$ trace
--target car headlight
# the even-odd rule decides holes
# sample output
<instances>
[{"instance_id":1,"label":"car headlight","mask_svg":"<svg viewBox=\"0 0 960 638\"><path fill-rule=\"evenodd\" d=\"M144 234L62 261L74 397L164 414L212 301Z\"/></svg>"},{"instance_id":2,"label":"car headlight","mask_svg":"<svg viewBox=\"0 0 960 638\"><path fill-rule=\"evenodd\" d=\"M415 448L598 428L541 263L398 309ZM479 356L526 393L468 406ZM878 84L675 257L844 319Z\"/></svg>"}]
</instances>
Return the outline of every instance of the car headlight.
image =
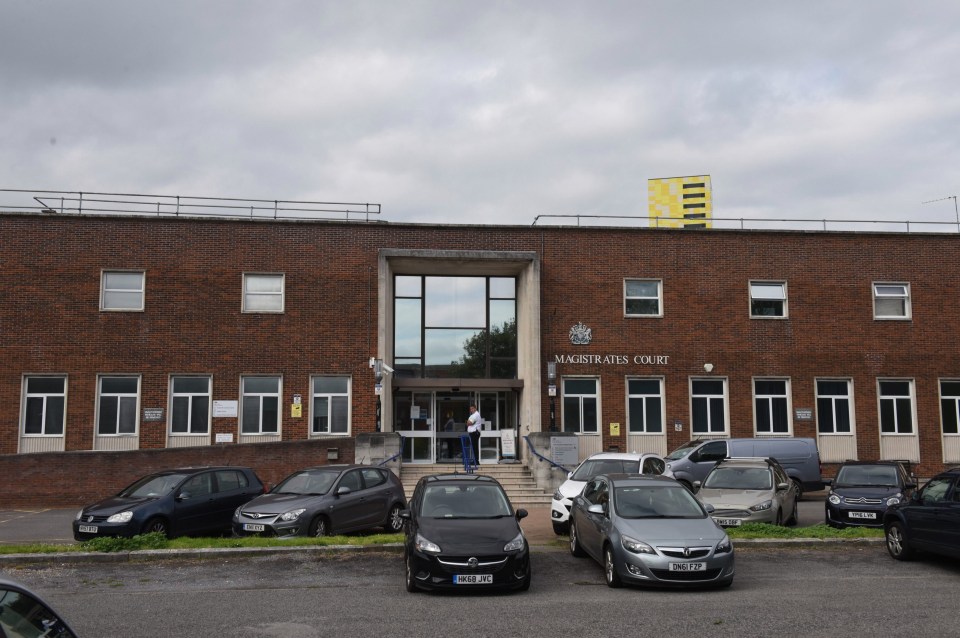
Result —
<instances>
[{"instance_id":1,"label":"car headlight","mask_svg":"<svg viewBox=\"0 0 960 638\"><path fill-rule=\"evenodd\" d=\"M554 500L563 501L564 497L560 491L561 490L557 489L554 494L553 497Z\"/></svg>"},{"instance_id":2,"label":"car headlight","mask_svg":"<svg viewBox=\"0 0 960 638\"><path fill-rule=\"evenodd\" d=\"M296 520L305 511L305 508L300 508L298 509L292 510L285 513L280 516L280 520L288 522Z\"/></svg>"},{"instance_id":3,"label":"car headlight","mask_svg":"<svg viewBox=\"0 0 960 638\"><path fill-rule=\"evenodd\" d=\"M415 548L419 551L427 553L436 554L440 553L441 551L440 547L422 536L418 533L415 539Z\"/></svg>"},{"instance_id":4,"label":"car headlight","mask_svg":"<svg viewBox=\"0 0 960 638\"><path fill-rule=\"evenodd\" d=\"M772 500L768 500L753 506L748 509L755 512L763 511L771 509L773 502Z\"/></svg>"},{"instance_id":5,"label":"car headlight","mask_svg":"<svg viewBox=\"0 0 960 638\"><path fill-rule=\"evenodd\" d=\"M715 550L715 554L721 554L728 553L732 551L732 544L728 536L725 535L723 539L718 543Z\"/></svg>"},{"instance_id":6,"label":"car headlight","mask_svg":"<svg viewBox=\"0 0 960 638\"><path fill-rule=\"evenodd\" d=\"M886 505L888 506L892 506L900 503L901 499L902 498L899 495L888 498L886 501Z\"/></svg>"},{"instance_id":7,"label":"car headlight","mask_svg":"<svg viewBox=\"0 0 960 638\"><path fill-rule=\"evenodd\" d=\"M523 534L519 533L515 538L508 543L503 548L505 552L509 552L521 550L525 545L525 540Z\"/></svg>"},{"instance_id":8,"label":"car headlight","mask_svg":"<svg viewBox=\"0 0 960 638\"><path fill-rule=\"evenodd\" d=\"M650 545L641 541L632 538L627 536L621 536L621 544L624 549L635 554L648 554L655 555L656 553Z\"/></svg>"},{"instance_id":9,"label":"car headlight","mask_svg":"<svg viewBox=\"0 0 960 638\"><path fill-rule=\"evenodd\" d=\"M83 514L83 509L79 510L75 517L75 520L79 520L82 518Z\"/></svg>"},{"instance_id":10,"label":"car headlight","mask_svg":"<svg viewBox=\"0 0 960 638\"><path fill-rule=\"evenodd\" d=\"M840 504L842 499L837 495L835 494L831 494L828 498L829 502L832 504L836 505Z\"/></svg>"},{"instance_id":11,"label":"car headlight","mask_svg":"<svg viewBox=\"0 0 960 638\"><path fill-rule=\"evenodd\" d=\"M107 523L125 523L131 520L133 515L132 511L125 511L120 513L112 515L107 519Z\"/></svg>"}]
</instances>

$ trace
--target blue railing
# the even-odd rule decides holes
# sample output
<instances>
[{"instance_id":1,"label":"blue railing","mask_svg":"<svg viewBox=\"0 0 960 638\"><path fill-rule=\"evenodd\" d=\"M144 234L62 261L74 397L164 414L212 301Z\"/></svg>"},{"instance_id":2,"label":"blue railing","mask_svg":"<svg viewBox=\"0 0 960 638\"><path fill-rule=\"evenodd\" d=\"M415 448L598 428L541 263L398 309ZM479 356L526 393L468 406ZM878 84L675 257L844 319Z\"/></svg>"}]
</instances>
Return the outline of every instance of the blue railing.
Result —
<instances>
[{"instance_id":1,"label":"blue railing","mask_svg":"<svg viewBox=\"0 0 960 638\"><path fill-rule=\"evenodd\" d=\"M387 459L384 460L377 464L379 466L383 466L395 460L402 455L404 442L404 436L400 434L400 451L396 454ZM401 463L402 466L402 460Z\"/></svg>"},{"instance_id":2,"label":"blue railing","mask_svg":"<svg viewBox=\"0 0 960 638\"><path fill-rule=\"evenodd\" d=\"M523 437L527 444L530 452L532 455L540 460L548 463L552 467L560 469L567 473L571 473L571 470L555 462L539 453L531 442L528 435Z\"/></svg>"}]
</instances>

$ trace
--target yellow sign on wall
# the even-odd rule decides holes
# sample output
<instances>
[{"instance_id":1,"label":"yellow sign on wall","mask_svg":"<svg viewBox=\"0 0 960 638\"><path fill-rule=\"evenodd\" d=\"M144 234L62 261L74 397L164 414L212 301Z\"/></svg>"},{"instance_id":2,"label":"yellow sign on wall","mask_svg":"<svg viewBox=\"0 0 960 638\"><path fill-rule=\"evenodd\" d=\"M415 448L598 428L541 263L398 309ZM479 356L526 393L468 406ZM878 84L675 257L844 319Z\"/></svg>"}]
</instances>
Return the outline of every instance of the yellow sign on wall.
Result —
<instances>
[{"instance_id":1,"label":"yellow sign on wall","mask_svg":"<svg viewBox=\"0 0 960 638\"><path fill-rule=\"evenodd\" d=\"M298 403L293 403L295 404L291 404L291 418L298 418L302 417L302 404Z\"/></svg>"},{"instance_id":2,"label":"yellow sign on wall","mask_svg":"<svg viewBox=\"0 0 960 638\"><path fill-rule=\"evenodd\" d=\"M610 436L620 436L620 423L611 422L609 425Z\"/></svg>"}]
</instances>

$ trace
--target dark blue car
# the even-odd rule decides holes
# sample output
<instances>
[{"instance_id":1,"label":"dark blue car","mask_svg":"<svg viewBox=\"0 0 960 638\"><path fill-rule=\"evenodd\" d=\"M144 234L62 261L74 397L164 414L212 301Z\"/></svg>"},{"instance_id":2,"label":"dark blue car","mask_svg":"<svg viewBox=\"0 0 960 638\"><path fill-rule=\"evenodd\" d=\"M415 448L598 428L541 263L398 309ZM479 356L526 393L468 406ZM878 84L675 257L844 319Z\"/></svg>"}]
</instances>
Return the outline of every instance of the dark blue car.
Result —
<instances>
[{"instance_id":1,"label":"dark blue car","mask_svg":"<svg viewBox=\"0 0 960 638\"><path fill-rule=\"evenodd\" d=\"M841 465L835 478L824 481L831 488L825 500L825 522L832 527L839 528L854 526L882 528L884 514L888 508L907 499L916 487L914 480L900 461L847 461Z\"/></svg>"},{"instance_id":2,"label":"dark blue car","mask_svg":"<svg viewBox=\"0 0 960 638\"><path fill-rule=\"evenodd\" d=\"M887 547L890 555L897 560L910 560L920 551L960 558L960 468L953 468L934 477L905 501L888 509L883 518Z\"/></svg>"}]
</instances>

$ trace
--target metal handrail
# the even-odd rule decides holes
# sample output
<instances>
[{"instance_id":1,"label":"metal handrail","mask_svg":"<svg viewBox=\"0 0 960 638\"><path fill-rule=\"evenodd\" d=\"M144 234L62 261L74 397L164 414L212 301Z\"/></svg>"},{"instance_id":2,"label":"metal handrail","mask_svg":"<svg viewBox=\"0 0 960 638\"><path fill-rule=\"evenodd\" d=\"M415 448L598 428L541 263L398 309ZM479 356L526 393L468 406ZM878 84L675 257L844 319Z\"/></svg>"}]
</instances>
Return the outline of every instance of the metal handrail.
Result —
<instances>
[{"instance_id":1,"label":"metal handrail","mask_svg":"<svg viewBox=\"0 0 960 638\"><path fill-rule=\"evenodd\" d=\"M382 467L398 458L402 456L403 451L404 439L405 438L403 435L399 435L400 441L400 451L396 454L389 458L384 460L377 464L378 467ZM402 458L400 464L402 468Z\"/></svg>"},{"instance_id":2,"label":"metal handrail","mask_svg":"<svg viewBox=\"0 0 960 638\"><path fill-rule=\"evenodd\" d=\"M548 463L552 467L560 469L568 473L572 471L565 467L544 456L538 452L530 440L528 435L523 437L526 442L531 453L540 460Z\"/></svg>"}]
</instances>

